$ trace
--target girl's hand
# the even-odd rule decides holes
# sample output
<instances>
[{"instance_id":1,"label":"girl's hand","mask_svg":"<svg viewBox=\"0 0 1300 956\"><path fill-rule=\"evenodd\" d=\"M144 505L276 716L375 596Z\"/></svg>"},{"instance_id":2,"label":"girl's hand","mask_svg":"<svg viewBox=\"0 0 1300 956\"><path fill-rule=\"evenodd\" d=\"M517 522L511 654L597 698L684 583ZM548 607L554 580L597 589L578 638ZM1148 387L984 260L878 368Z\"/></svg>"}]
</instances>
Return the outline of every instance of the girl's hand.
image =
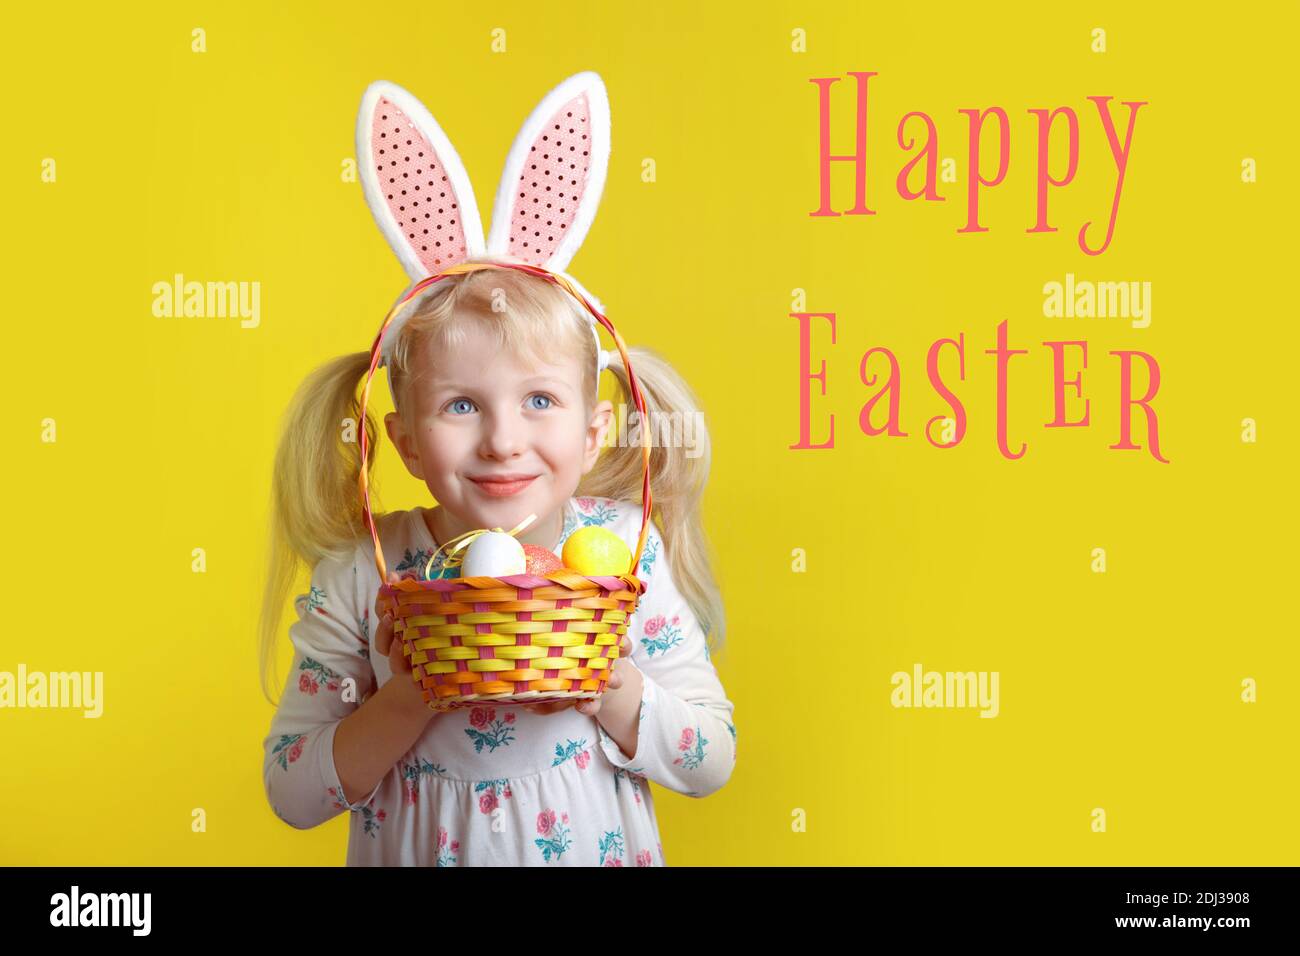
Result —
<instances>
[{"instance_id":1,"label":"girl's hand","mask_svg":"<svg viewBox=\"0 0 1300 956\"><path fill-rule=\"evenodd\" d=\"M621 687L624 682L623 671L619 666L621 659L630 656L632 649L630 639L627 635L623 635L619 644L620 658L611 665L611 672L602 696L594 699L572 699L536 704L523 705L524 709L540 714L551 714L570 707L587 716L594 716L599 712L604 694Z\"/></svg>"},{"instance_id":2,"label":"girl's hand","mask_svg":"<svg viewBox=\"0 0 1300 956\"><path fill-rule=\"evenodd\" d=\"M375 634L375 646L378 652L387 656L392 678L385 686L393 685L391 691L400 706L414 715L423 713L430 717L435 714L424 700L422 688L415 682L412 665L404 652L402 641L394 639L393 617L390 612L381 612L377 597L375 611L379 622ZM395 573L389 572L388 581L391 585L400 579Z\"/></svg>"}]
</instances>

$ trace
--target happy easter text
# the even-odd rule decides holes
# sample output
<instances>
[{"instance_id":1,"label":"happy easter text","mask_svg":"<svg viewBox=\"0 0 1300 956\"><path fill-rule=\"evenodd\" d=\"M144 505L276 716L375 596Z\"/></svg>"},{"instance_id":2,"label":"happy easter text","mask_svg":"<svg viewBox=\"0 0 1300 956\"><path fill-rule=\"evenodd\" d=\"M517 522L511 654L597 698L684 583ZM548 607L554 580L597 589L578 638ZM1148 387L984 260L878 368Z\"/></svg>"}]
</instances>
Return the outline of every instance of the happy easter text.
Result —
<instances>
[{"instance_id":1,"label":"happy easter text","mask_svg":"<svg viewBox=\"0 0 1300 956\"><path fill-rule=\"evenodd\" d=\"M820 125L819 204L812 217L876 216L867 203L867 127L869 80L876 72L849 72L856 80L855 153L832 155L830 92L839 77L810 78L818 87L818 113ZM1139 349L1111 349L1118 373L1118 439L1109 449L1145 451L1159 463L1170 463L1160 450L1159 419L1154 403L1160 387L1161 369L1155 357ZM835 415L819 415L816 427L826 440L814 440L813 402L815 382L825 397L830 386L825 355L831 354L836 346L837 313L808 311L799 303L789 315L798 320L799 358L799 438L790 449L819 449L835 447ZM1034 193L1036 216L1026 234L1056 233L1048 217L1050 189L1067 187L1074 179L1079 165L1079 117L1070 106L1028 109L1036 119ZM956 230L961 234L989 233L980 223L981 191L995 189L1005 180L1010 159L1010 123L1005 109L996 106L958 111L968 117L966 223ZM872 389L883 372L888 378L870 393L858 416L860 430L867 436L907 437L900 420L903 382L899 361L891 349L877 344L861 353L857 372L862 384ZM1045 428L1089 428L1090 401L1084 397L1083 375L1088 366L1088 342L1077 337L1041 342L1050 351L1052 415ZM1109 147L1115 182L1103 238L1090 240L1092 221L1084 222L1077 232L1077 247L1089 256L1100 256L1114 239L1123 185L1133 151L1136 120L1144 101L1123 101L1128 112L1122 145L1109 104L1112 96L1090 96ZM952 449L962 442L968 426L965 406L940 375L939 362L945 347L955 351L959 381L967 380L966 336L962 332L954 338L937 338L928 348L925 364L929 384L951 411L928 419L923 430L927 441L936 448ZM938 132L929 114L918 110L904 114L896 126L898 147L910 152L916 139L908 135L909 120L917 120L926 137L920 149L902 164L895 181L896 192L904 201L942 202L938 178ZM1008 427L1011 358L1028 354L1028 349L1012 348L1006 319L995 327L995 347L984 351L994 357L997 447L1004 458L1017 461L1027 453L1026 441L1013 452ZM842 213L832 209L830 172L833 161L855 164L855 203ZM1052 176L1051 131L1058 119L1064 119L1067 140L1065 171L1060 177ZM982 139L990 126L996 126L996 172L987 177L980 165ZM1145 445L1136 441L1133 420L1136 409L1142 413ZM912 174L923 166L925 179L919 190L911 187ZM1082 413L1073 418L1066 401L1082 402ZM814 358L813 319L819 320L819 346ZM1149 319L1133 323L1135 328L1146 328ZM1145 378L1140 396L1134 382ZM825 326L829 326L829 345L824 344ZM1149 304L1149 283L1143 287ZM1065 311L1072 316L1073 299ZM882 414L872 414L883 403Z\"/></svg>"}]
</instances>

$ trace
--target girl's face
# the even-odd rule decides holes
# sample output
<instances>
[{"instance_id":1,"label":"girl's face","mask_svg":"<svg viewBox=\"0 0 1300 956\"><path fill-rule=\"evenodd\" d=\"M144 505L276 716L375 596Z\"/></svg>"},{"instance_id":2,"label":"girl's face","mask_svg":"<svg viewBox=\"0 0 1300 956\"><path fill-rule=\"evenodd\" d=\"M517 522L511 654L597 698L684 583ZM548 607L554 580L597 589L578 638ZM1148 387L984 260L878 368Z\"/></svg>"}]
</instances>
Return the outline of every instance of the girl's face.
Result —
<instances>
[{"instance_id":1,"label":"girl's face","mask_svg":"<svg viewBox=\"0 0 1300 956\"><path fill-rule=\"evenodd\" d=\"M610 401L601 401L587 414L581 383L580 355L573 355L558 365L526 366L521 358L501 351L481 323L470 322L454 355L418 355L406 397L412 404L410 429L396 412L385 416L386 429L412 475L425 481L434 498L458 520L451 534L478 528L512 528L532 513L539 517L527 531L538 530L549 547L560 532L550 527L584 475L593 468L613 413Z\"/></svg>"}]
</instances>

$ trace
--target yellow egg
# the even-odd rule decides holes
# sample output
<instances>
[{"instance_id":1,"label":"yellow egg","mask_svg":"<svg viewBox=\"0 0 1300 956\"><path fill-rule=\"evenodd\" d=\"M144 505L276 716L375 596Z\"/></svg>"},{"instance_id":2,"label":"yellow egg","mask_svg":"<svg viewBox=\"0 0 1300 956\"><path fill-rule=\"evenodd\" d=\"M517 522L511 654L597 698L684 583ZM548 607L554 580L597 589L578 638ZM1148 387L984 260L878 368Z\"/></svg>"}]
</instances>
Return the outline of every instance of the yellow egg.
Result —
<instances>
[{"instance_id":1,"label":"yellow egg","mask_svg":"<svg viewBox=\"0 0 1300 956\"><path fill-rule=\"evenodd\" d=\"M572 533L565 543L562 552L563 565L587 576L617 576L629 572L632 559L631 550L617 534L598 526L586 526Z\"/></svg>"}]
</instances>

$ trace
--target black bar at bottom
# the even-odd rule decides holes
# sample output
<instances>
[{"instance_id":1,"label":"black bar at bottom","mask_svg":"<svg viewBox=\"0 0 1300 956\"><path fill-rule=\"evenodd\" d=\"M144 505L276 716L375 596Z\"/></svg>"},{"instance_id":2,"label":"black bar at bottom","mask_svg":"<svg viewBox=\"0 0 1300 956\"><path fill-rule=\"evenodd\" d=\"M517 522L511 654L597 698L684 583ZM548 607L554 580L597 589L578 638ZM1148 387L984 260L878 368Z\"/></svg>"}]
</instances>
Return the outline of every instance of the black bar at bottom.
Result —
<instances>
[{"instance_id":1,"label":"black bar at bottom","mask_svg":"<svg viewBox=\"0 0 1300 956\"><path fill-rule=\"evenodd\" d=\"M829 933L902 933L922 939L1038 939L1128 935L1140 940L1212 939L1228 944L1260 934L1291 934L1296 868L664 868L636 876L583 868L451 869L433 874L402 869L271 868L48 868L0 868L0 915L6 928L23 934L78 934L85 942L97 937L148 938L203 943L260 939L273 926L287 934L327 925L330 949L352 940L374 946L382 939L506 942L499 932L518 932L523 913L533 914L519 944L609 945L624 931L653 942L671 921L675 933L689 926L729 933L790 931L814 939ZM585 922L609 928L602 943L584 934L570 941L569 932Z\"/></svg>"}]
</instances>

